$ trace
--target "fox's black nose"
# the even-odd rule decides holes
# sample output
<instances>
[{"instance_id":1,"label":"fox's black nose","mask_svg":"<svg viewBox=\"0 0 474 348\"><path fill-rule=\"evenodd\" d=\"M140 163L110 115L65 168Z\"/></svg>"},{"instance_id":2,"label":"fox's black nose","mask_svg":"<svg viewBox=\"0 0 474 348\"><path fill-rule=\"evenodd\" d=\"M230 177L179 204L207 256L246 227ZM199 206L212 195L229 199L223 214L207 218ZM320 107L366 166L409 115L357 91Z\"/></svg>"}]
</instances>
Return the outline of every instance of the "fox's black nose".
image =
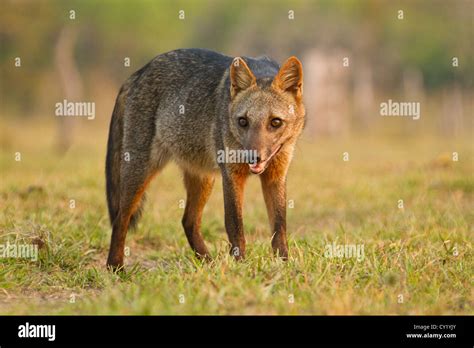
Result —
<instances>
[{"instance_id":1,"label":"fox's black nose","mask_svg":"<svg viewBox=\"0 0 474 348\"><path fill-rule=\"evenodd\" d=\"M261 156L257 156L256 159L256 163L260 163L261 161Z\"/></svg>"}]
</instances>

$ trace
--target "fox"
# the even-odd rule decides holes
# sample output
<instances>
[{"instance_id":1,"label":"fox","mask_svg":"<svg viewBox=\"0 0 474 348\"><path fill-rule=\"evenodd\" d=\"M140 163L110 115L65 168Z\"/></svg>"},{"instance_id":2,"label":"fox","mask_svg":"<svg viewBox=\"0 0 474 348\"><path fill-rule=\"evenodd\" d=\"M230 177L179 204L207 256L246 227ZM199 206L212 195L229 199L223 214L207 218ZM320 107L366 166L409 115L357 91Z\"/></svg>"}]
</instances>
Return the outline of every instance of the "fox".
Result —
<instances>
[{"instance_id":1,"label":"fox","mask_svg":"<svg viewBox=\"0 0 474 348\"><path fill-rule=\"evenodd\" d=\"M222 178L224 205L224 222L232 256L238 260L244 259L246 251L242 211L244 187L249 175L259 175L271 231L271 246L276 256L288 260L288 250L286 216L286 190L287 174L297 141L305 125L305 110L303 102L303 67L299 59L292 55L281 66L274 60L266 56L256 58L246 57L233 57L205 49L176 49L157 56L129 77L121 87L117 96L110 123L105 167L107 203L112 231L107 267L115 270L123 268L125 241L128 230L135 227L142 212L146 189L151 181L171 161L181 169L186 193L186 202L181 223L188 242L197 258L212 259L201 233L202 214L218 174ZM232 161L233 156L226 156L224 161L217 153L224 151L243 151L254 156L243 156L244 160Z\"/></svg>"}]
</instances>

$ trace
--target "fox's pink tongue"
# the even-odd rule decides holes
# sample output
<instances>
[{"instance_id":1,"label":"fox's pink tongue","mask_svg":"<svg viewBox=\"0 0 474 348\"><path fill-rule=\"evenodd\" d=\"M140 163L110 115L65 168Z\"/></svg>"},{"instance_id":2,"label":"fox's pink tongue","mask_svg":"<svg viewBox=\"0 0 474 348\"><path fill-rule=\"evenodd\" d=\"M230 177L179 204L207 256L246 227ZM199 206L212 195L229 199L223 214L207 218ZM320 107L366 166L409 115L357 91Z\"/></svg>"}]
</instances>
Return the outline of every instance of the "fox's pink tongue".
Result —
<instances>
[{"instance_id":1,"label":"fox's pink tongue","mask_svg":"<svg viewBox=\"0 0 474 348\"><path fill-rule=\"evenodd\" d=\"M263 162L258 162L260 163L250 164L249 165L250 171L255 174L258 174L262 172L265 168L265 163Z\"/></svg>"}]
</instances>

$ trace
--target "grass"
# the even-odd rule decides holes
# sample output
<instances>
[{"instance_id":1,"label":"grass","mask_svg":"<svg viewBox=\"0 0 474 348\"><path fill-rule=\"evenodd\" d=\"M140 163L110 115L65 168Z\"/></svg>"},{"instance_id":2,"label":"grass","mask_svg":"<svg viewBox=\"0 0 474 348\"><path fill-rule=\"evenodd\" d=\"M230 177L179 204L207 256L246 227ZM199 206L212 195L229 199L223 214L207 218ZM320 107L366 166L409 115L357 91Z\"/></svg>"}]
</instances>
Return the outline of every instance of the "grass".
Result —
<instances>
[{"instance_id":1,"label":"grass","mask_svg":"<svg viewBox=\"0 0 474 348\"><path fill-rule=\"evenodd\" d=\"M39 260L0 258L0 314L473 314L472 254L474 206L473 149L471 140L460 138L370 138L319 139L314 142L302 139L289 174L288 197L295 206L288 210L290 260L283 262L271 254L269 229L258 180L252 177L247 186L244 213L248 253L244 262L235 262L228 254L228 246L224 226L221 181L217 181L203 218L203 234L214 258L212 262L199 262L191 253L180 224L185 193L178 169L172 165L156 178L149 191L145 213L137 229L129 233L127 240L128 253L126 273L120 275L108 273L104 268L110 235L105 203L103 171L106 127L93 127L83 120L77 125L75 145L62 157L53 150L54 128L44 123L2 121L0 129L0 243L35 244L39 246ZM324 257L325 245L333 243L364 245L365 259ZM459 162L453 162L450 155L454 151L459 152ZM350 160L346 162L341 159L344 151L349 152ZM15 152L21 152L22 160L15 162ZM75 200L75 208L70 208L71 200ZM397 207L401 198L404 208Z\"/></svg>"}]
</instances>

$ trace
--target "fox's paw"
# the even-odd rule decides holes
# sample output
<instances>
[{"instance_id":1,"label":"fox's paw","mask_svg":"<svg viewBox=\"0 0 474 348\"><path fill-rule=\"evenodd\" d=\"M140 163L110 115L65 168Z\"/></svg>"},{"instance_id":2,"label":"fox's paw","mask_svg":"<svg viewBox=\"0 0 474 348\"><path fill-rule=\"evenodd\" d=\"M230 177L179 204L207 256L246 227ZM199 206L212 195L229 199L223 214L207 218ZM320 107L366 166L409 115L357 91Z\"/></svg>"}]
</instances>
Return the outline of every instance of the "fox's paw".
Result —
<instances>
[{"instance_id":1,"label":"fox's paw","mask_svg":"<svg viewBox=\"0 0 474 348\"><path fill-rule=\"evenodd\" d=\"M195 256L200 260L205 262L209 262L212 261L212 257L211 256L208 252L202 253L195 252Z\"/></svg>"},{"instance_id":2,"label":"fox's paw","mask_svg":"<svg viewBox=\"0 0 474 348\"><path fill-rule=\"evenodd\" d=\"M275 256L280 257L282 260L287 261L288 259L288 248L285 242L280 242L280 243L273 241L272 244L273 251Z\"/></svg>"},{"instance_id":3,"label":"fox's paw","mask_svg":"<svg viewBox=\"0 0 474 348\"><path fill-rule=\"evenodd\" d=\"M106 265L107 270L112 271L110 272L116 273L123 272L124 270L124 266L123 261L117 261L109 259L108 258Z\"/></svg>"}]
</instances>

